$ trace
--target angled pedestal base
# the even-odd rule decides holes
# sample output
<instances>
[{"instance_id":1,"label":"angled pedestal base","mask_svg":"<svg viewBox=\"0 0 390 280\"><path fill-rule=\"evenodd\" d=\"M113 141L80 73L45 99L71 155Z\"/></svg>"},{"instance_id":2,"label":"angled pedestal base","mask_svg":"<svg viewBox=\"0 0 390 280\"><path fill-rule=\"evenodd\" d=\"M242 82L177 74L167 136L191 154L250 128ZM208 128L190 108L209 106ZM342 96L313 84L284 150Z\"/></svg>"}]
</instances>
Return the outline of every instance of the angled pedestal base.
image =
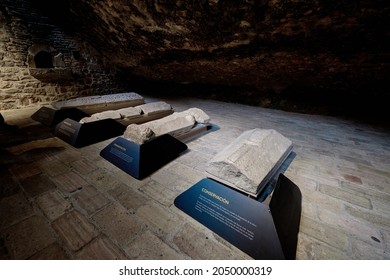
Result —
<instances>
[{"instance_id":1,"label":"angled pedestal base","mask_svg":"<svg viewBox=\"0 0 390 280\"><path fill-rule=\"evenodd\" d=\"M203 179L181 194L174 201L175 206L241 250L255 259L295 259L296 250L301 211L301 194L298 187L281 173L269 207L237 191L209 178Z\"/></svg>"},{"instance_id":2,"label":"angled pedestal base","mask_svg":"<svg viewBox=\"0 0 390 280\"><path fill-rule=\"evenodd\" d=\"M169 162L176 158L187 149L186 145L169 134L165 134L154 139L146 143L140 145L133 142L122 137L117 138L100 152L101 156L136 179L142 179L151 174Z\"/></svg>"},{"instance_id":3,"label":"angled pedestal base","mask_svg":"<svg viewBox=\"0 0 390 280\"><path fill-rule=\"evenodd\" d=\"M49 126L54 126L58 124L60 122L67 118L69 118L73 120L78 121L83 118L89 116L88 114L76 108L60 109L56 109L48 107L43 106L36 112L32 115L31 116L32 119L41 123L44 125Z\"/></svg>"},{"instance_id":4,"label":"angled pedestal base","mask_svg":"<svg viewBox=\"0 0 390 280\"><path fill-rule=\"evenodd\" d=\"M56 125L54 134L59 138L77 148L100 142L104 140L109 139L122 134L125 131L126 127L118 122L112 119L106 119L88 123L80 123L71 119L67 118Z\"/></svg>"}]
</instances>

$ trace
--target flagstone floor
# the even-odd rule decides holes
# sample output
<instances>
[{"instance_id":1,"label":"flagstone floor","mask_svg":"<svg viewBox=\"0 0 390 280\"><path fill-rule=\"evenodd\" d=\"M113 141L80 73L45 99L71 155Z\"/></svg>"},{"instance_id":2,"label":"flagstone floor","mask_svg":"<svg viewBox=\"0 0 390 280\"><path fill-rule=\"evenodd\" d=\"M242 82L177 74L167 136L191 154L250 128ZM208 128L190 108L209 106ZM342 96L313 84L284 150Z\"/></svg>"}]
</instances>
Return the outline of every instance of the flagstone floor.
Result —
<instances>
[{"instance_id":1,"label":"flagstone floor","mask_svg":"<svg viewBox=\"0 0 390 280\"><path fill-rule=\"evenodd\" d=\"M250 257L182 212L173 205L174 198L204 177L208 160L246 130L256 128L273 128L293 141L295 157L285 172L286 176L298 186L302 193L302 211L297 250L297 259L390 259L390 132L380 127L332 117L301 114L208 100L175 97L159 99L171 104L177 112L192 107L202 108L211 117L213 129L187 143L189 150L178 158L143 180L136 180L100 156L99 152L114 139L108 140L81 148L75 148L55 137L50 129L34 121L30 117L39 107L1 112L6 122L18 127L0 132L0 259L251 259Z\"/></svg>"}]
</instances>

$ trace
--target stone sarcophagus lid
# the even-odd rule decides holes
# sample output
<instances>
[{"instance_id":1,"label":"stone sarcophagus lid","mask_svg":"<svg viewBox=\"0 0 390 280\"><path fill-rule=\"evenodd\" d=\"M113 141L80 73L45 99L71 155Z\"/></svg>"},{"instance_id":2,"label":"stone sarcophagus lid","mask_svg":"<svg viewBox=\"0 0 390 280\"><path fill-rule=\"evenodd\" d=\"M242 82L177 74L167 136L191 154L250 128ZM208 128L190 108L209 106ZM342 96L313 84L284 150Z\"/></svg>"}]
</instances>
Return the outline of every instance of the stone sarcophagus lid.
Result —
<instances>
[{"instance_id":1,"label":"stone sarcophagus lid","mask_svg":"<svg viewBox=\"0 0 390 280\"><path fill-rule=\"evenodd\" d=\"M81 97L60 101L53 102L50 106L43 106L31 116L31 118L47 126L54 126L67 118L77 121L85 117L89 117L93 114L105 111L116 110L123 108L131 107L144 104L144 98L140 95L134 92L128 92L124 93L119 93L106 95L88 96ZM108 119L112 117L104 117Z\"/></svg>"},{"instance_id":2,"label":"stone sarcophagus lid","mask_svg":"<svg viewBox=\"0 0 390 280\"><path fill-rule=\"evenodd\" d=\"M55 135L66 142L76 147L81 147L108 139L123 134L128 124L144 123L153 120L167 116L173 113L173 108L167 103L161 101L159 102L154 102L133 107L128 107L115 110L111 110L95 113L90 116L84 117L79 121L74 120L67 118L56 125L55 131Z\"/></svg>"},{"instance_id":3,"label":"stone sarcophagus lid","mask_svg":"<svg viewBox=\"0 0 390 280\"><path fill-rule=\"evenodd\" d=\"M144 98L137 93L133 92L128 92L124 93L119 93L115 94L103 95L80 97L76 98L52 103L53 108L57 109L77 108L88 114L93 114L99 112L110 110L115 110L128 107L144 104Z\"/></svg>"},{"instance_id":4,"label":"stone sarcophagus lid","mask_svg":"<svg viewBox=\"0 0 390 280\"><path fill-rule=\"evenodd\" d=\"M256 197L275 174L292 150L292 142L288 139L273 129L253 129L243 133L237 138L233 142L212 158L206 171L207 176L233 188L237 189L250 195Z\"/></svg>"},{"instance_id":5,"label":"stone sarcophagus lid","mask_svg":"<svg viewBox=\"0 0 390 280\"><path fill-rule=\"evenodd\" d=\"M139 144L142 144L152 140L155 138L164 134L169 134L180 140L186 139L188 135L201 131L209 125L210 119L208 115L202 110L198 108L191 108L181 112L175 112L172 114L163 118L148 122L140 125L134 124L128 126L123 136L129 140Z\"/></svg>"},{"instance_id":6,"label":"stone sarcophagus lid","mask_svg":"<svg viewBox=\"0 0 390 280\"><path fill-rule=\"evenodd\" d=\"M159 101L155 102L147 103L133 107L129 107L123 108L116 110L109 110L92 114L91 116L80 119L80 123L87 123L94 122L105 119L114 119L122 124L127 126L131 124L136 124L143 123L165 117L173 113L173 109L171 105L163 101Z\"/></svg>"}]
</instances>

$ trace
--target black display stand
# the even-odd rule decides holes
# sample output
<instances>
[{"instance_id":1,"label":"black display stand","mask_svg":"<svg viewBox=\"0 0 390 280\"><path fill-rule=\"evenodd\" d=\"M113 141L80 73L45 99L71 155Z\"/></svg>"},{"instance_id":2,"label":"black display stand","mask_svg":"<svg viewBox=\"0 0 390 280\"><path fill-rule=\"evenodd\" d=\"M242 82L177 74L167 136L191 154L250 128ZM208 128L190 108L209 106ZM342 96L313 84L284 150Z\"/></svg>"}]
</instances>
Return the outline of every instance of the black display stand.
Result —
<instances>
[{"instance_id":1,"label":"black display stand","mask_svg":"<svg viewBox=\"0 0 390 280\"><path fill-rule=\"evenodd\" d=\"M36 112L32 115L31 116L32 119L41 123L44 125L49 126L54 126L58 124L60 122L67 118L69 118L73 120L78 121L83 118L89 116L88 114L76 108L58 109L51 108L43 106Z\"/></svg>"},{"instance_id":2,"label":"black display stand","mask_svg":"<svg viewBox=\"0 0 390 280\"><path fill-rule=\"evenodd\" d=\"M77 148L85 146L99 142L123 134L127 127L123 125L116 121L112 119L108 119L100 120L88 123L80 123L74 120L67 118L56 125L54 133L57 137Z\"/></svg>"},{"instance_id":3,"label":"black display stand","mask_svg":"<svg viewBox=\"0 0 390 280\"><path fill-rule=\"evenodd\" d=\"M165 134L141 145L122 137L117 138L100 152L101 156L136 179L142 179L151 174L169 162L176 158L187 149L187 145L186 145L169 134Z\"/></svg>"},{"instance_id":4,"label":"black display stand","mask_svg":"<svg viewBox=\"0 0 390 280\"><path fill-rule=\"evenodd\" d=\"M302 195L297 185L296 185L284 175L281 173L279 176L269 205L277 233L284 253L285 259L295 259L298 239L299 228L301 215Z\"/></svg>"},{"instance_id":5,"label":"black display stand","mask_svg":"<svg viewBox=\"0 0 390 280\"><path fill-rule=\"evenodd\" d=\"M232 244L255 259L295 259L295 257L301 212L301 194L298 187L281 173L271 200L270 207L220 183L209 178L203 179L176 198L174 202L175 206L207 227Z\"/></svg>"}]
</instances>

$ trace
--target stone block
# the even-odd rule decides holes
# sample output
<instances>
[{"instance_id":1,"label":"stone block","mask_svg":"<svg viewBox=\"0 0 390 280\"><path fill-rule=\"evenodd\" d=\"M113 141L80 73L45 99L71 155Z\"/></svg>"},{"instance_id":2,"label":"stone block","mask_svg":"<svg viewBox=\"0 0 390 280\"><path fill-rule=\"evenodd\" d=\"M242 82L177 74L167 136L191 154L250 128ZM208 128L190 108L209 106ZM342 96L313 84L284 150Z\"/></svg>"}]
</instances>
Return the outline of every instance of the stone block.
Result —
<instances>
[{"instance_id":1,"label":"stone block","mask_svg":"<svg viewBox=\"0 0 390 280\"><path fill-rule=\"evenodd\" d=\"M9 252L14 259L26 259L45 248L56 241L52 233L50 227L46 224L43 218L38 216L33 216L7 229L5 232L6 239L5 242Z\"/></svg>"},{"instance_id":2,"label":"stone block","mask_svg":"<svg viewBox=\"0 0 390 280\"><path fill-rule=\"evenodd\" d=\"M4 197L12 196L20 191L19 185L17 183L12 177L8 170L0 170L1 185L0 190L0 199Z\"/></svg>"},{"instance_id":3,"label":"stone block","mask_svg":"<svg viewBox=\"0 0 390 280\"><path fill-rule=\"evenodd\" d=\"M155 232L159 234L167 234L172 232L182 223L182 219L177 215L166 208L161 206L156 203L150 203L143 206L138 209L136 213L139 216L150 224L152 224L155 228Z\"/></svg>"},{"instance_id":4,"label":"stone block","mask_svg":"<svg viewBox=\"0 0 390 280\"><path fill-rule=\"evenodd\" d=\"M108 193L124 207L129 210L131 210L135 211L140 207L144 205L148 200L139 192L130 188L130 187L124 184L119 185L113 189L108 191Z\"/></svg>"},{"instance_id":5,"label":"stone block","mask_svg":"<svg viewBox=\"0 0 390 280\"><path fill-rule=\"evenodd\" d=\"M252 129L244 132L230 144L212 158L209 163L209 167L205 170L208 176L220 182L240 190L255 197L261 189L272 177L291 151L292 147L292 142L276 131L272 129Z\"/></svg>"},{"instance_id":6,"label":"stone block","mask_svg":"<svg viewBox=\"0 0 390 280\"><path fill-rule=\"evenodd\" d=\"M68 199L58 191L54 190L55 191L47 192L45 193L38 197L37 197L36 201L39 206L47 218L52 221L58 218L68 211L72 208L72 206Z\"/></svg>"},{"instance_id":7,"label":"stone block","mask_svg":"<svg viewBox=\"0 0 390 280\"><path fill-rule=\"evenodd\" d=\"M326 185L324 184L320 184L319 189L320 192L333 197L352 204L355 205L368 209L372 209L372 205L371 201L368 197L363 191L359 192L359 191L346 188L335 187Z\"/></svg>"},{"instance_id":8,"label":"stone block","mask_svg":"<svg viewBox=\"0 0 390 280\"><path fill-rule=\"evenodd\" d=\"M0 200L0 230L8 227L32 215L33 210L29 202L23 194L22 192L17 193L17 194L4 198Z\"/></svg>"},{"instance_id":9,"label":"stone block","mask_svg":"<svg viewBox=\"0 0 390 280\"><path fill-rule=\"evenodd\" d=\"M56 244L52 244L38 252L29 258L29 260L66 260L70 259L68 255L66 253L63 248L61 248L58 244L54 243Z\"/></svg>"},{"instance_id":10,"label":"stone block","mask_svg":"<svg viewBox=\"0 0 390 280\"><path fill-rule=\"evenodd\" d=\"M103 193L114 188L122 183L117 181L117 179L106 171L100 168L99 168L94 171L85 175L84 175L83 179L84 178L92 185L98 189L99 189L99 191Z\"/></svg>"},{"instance_id":11,"label":"stone block","mask_svg":"<svg viewBox=\"0 0 390 280\"><path fill-rule=\"evenodd\" d=\"M51 180L61 189L65 192L71 193L80 189L88 185L88 182L87 182L81 177L76 173L72 171L60 175L52 178Z\"/></svg>"},{"instance_id":12,"label":"stone block","mask_svg":"<svg viewBox=\"0 0 390 280\"><path fill-rule=\"evenodd\" d=\"M183 252L185 253L193 259L204 259L202 260L211 259L232 259L233 257L228 249L222 245L210 239L207 236L200 232L190 225L187 224L174 236L173 241L176 246Z\"/></svg>"},{"instance_id":13,"label":"stone block","mask_svg":"<svg viewBox=\"0 0 390 280\"><path fill-rule=\"evenodd\" d=\"M131 259L140 260L169 260L184 259L184 257L178 253L155 235L149 231L147 231L127 246L124 249L127 254Z\"/></svg>"},{"instance_id":14,"label":"stone block","mask_svg":"<svg viewBox=\"0 0 390 280\"><path fill-rule=\"evenodd\" d=\"M85 210L88 214L92 214L102 208L110 202L103 194L97 191L95 187L89 186L85 186L87 187L82 188L82 190L74 195L74 198L79 206Z\"/></svg>"},{"instance_id":15,"label":"stone block","mask_svg":"<svg viewBox=\"0 0 390 280\"><path fill-rule=\"evenodd\" d=\"M97 223L102 230L112 239L122 246L125 245L134 239L141 232L142 228L142 224L135 215L128 214L125 209L117 205L110 205L94 215L93 218Z\"/></svg>"},{"instance_id":16,"label":"stone block","mask_svg":"<svg viewBox=\"0 0 390 280\"><path fill-rule=\"evenodd\" d=\"M93 162L87 159L81 159L70 163L71 167L73 168L79 173L85 175L83 174L88 174L96 170L97 168L98 167L94 165Z\"/></svg>"},{"instance_id":17,"label":"stone block","mask_svg":"<svg viewBox=\"0 0 390 280\"><path fill-rule=\"evenodd\" d=\"M167 188L166 188L157 182L153 180L152 180L140 188L140 192L141 191L156 201L168 207L172 205L175 198L175 197L179 194Z\"/></svg>"},{"instance_id":18,"label":"stone block","mask_svg":"<svg viewBox=\"0 0 390 280\"><path fill-rule=\"evenodd\" d=\"M116 246L109 240L105 237L98 237L79 251L76 255L76 259L83 260L126 260L127 258L120 250L117 246Z\"/></svg>"},{"instance_id":19,"label":"stone block","mask_svg":"<svg viewBox=\"0 0 390 280\"><path fill-rule=\"evenodd\" d=\"M72 251L77 251L88 243L96 237L97 237L99 233L97 228L92 224L83 216L79 212L75 211L70 212L65 214L53 222L52 225L53 227L64 242Z\"/></svg>"},{"instance_id":20,"label":"stone block","mask_svg":"<svg viewBox=\"0 0 390 280\"><path fill-rule=\"evenodd\" d=\"M349 240L348 236L345 232L341 231L336 228L324 223L319 222L310 218L304 216L301 220L300 227L300 232L305 234L315 239L320 240L325 243L332 247L337 248L344 251L347 251L349 247Z\"/></svg>"},{"instance_id":21,"label":"stone block","mask_svg":"<svg viewBox=\"0 0 390 280\"><path fill-rule=\"evenodd\" d=\"M55 160L46 161L40 164L40 166L44 173L51 177L57 176L67 172L69 171L69 167L57 159Z\"/></svg>"},{"instance_id":22,"label":"stone block","mask_svg":"<svg viewBox=\"0 0 390 280\"><path fill-rule=\"evenodd\" d=\"M38 174L30 177L21 181L21 185L28 195L33 197L45 192L53 189L57 187L56 186L46 175L42 174Z\"/></svg>"},{"instance_id":23,"label":"stone block","mask_svg":"<svg viewBox=\"0 0 390 280\"><path fill-rule=\"evenodd\" d=\"M10 170L14 177L18 179L18 180L22 180L29 177L36 175L41 173L41 170L37 164L33 163L27 163L23 164L16 164L11 167Z\"/></svg>"}]
</instances>

